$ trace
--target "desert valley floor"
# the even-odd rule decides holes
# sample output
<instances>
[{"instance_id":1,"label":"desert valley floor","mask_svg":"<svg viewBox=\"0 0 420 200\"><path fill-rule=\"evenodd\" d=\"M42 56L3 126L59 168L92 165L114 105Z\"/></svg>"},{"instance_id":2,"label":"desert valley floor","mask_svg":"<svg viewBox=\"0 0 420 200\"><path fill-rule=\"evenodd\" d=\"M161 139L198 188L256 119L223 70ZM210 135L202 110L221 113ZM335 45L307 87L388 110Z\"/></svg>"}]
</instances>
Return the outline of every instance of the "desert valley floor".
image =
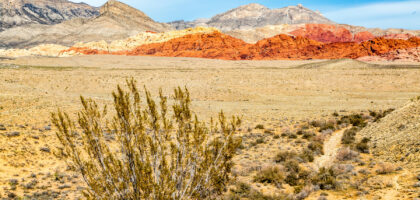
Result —
<instances>
[{"instance_id":1,"label":"desert valley floor","mask_svg":"<svg viewBox=\"0 0 420 200\"><path fill-rule=\"evenodd\" d=\"M199 117L206 119L217 114L220 109L230 115L235 114L243 117L244 121L241 128L250 130L260 123L277 134L301 121L327 118L335 112L341 115L371 110L385 110L391 108L399 108L420 94L420 63L367 63L351 60L270 61L231 61L185 58L132 57L122 56L79 56L68 58L32 58L4 59L0 61L0 121L7 130L0 130L0 137L9 138L0 140L0 198L7 196L12 179L17 181L18 188L12 191L18 196L33 195L50 195L65 199L80 195L79 191L83 186L79 177L68 171L64 162L58 160L54 155L54 149L58 144L50 119L50 113L60 108L73 113L80 109L79 95L92 98L101 103L112 103L111 91L115 90L117 84L124 84L126 79L134 77L139 85L143 85L157 95L158 89L162 88L165 94L170 94L176 86L187 87L191 93L194 107ZM330 194L329 199L356 197L362 199L380 198L385 199L411 199L417 197L418 191L410 186L416 182L412 176L419 173L419 166L403 170L392 187L385 187L361 196L355 192L343 193L337 192ZM282 148L282 143L271 140L267 143L258 146L237 158L238 170L248 165L244 158L254 159L252 165L265 166L274 155L276 150ZM271 191L270 186L260 185L262 191ZM319 196L320 192L312 194L309 198L315 199ZM243 134L259 134L258 130Z\"/></svg>"}]
</instances>

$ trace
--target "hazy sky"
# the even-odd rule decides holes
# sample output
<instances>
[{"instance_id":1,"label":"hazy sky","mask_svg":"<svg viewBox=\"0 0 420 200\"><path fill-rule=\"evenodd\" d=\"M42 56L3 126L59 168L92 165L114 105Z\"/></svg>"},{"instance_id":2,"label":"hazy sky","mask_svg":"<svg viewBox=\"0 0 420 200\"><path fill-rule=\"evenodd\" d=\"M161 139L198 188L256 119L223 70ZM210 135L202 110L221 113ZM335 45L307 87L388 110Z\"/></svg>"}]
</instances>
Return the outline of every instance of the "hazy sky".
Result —
<instances>
[{"instance_id":1,"label":"hazy sky","mask_svg":"<svg viewBox=\"0 0 420 200\"><path fill-rule=\"evenodd\" d=\"M311 9L320 11L328 18L336 22L341 23L364 26L368 27L420 29L420 0L402 1L388 0L384 1L370 0L366 1L356 0L345 1L341 0L302 0L298 1L286 0L255 0L253 1L245 0L154 0L120 0L123 2L143 11L155 20L162 22L166 22L183 19L186 20L192 20L198 18L209 18L214 15L245 4L254 3L259 3L270 8L279 8L290 5L302 4ZM106 2L106 0L72 0L78 3L82 1L91 5L100 6Z\"/></svg>"}]
</instances>

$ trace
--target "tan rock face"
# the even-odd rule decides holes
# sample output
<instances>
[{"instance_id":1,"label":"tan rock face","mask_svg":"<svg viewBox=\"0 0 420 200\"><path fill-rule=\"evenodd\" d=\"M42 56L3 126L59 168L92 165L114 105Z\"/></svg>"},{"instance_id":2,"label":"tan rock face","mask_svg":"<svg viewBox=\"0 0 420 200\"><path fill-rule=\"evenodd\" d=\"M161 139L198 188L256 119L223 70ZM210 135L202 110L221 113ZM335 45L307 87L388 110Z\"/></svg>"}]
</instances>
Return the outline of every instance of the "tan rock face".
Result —
<instances>
[{"instance_id":1,"label":"tan rock face","mask_svg":"<svg viewBox=\"0 0 420 200\"><path fill-rule=\"evenodd\" d=\"M41 45L28 49L11 49L3 50L5 49L0 49L0 57L10 57L17 58L15 57L35 56L49 56L56 57L60 56L60 52L61 52L69 48L64 46L52 44L43 44L45 45Z\"/></svg>"},{"instance_id":2,"label":"tan rock face","mask_svg":"<svg viewBox=\"0 0 420 200\"><path fill-rule=\"evenodd\" d=\"M190 34L203 33L203 34L207 33L218 32L218 29L212 28L196 27L198 28L191 28L183 30L175 31L171 31L163 33L143 32L131 37L121 40L116 40L108 43L105 41L92 42L84 43L77 43L72 47L79 48L88 48L94 50L106 51L110 52L123 51L129 51L139 46L146 44L156 43L160 43L168 41L172 39L184 36ZM66 54L71 55L68 51Z\"/></svg>"}]
</instances>

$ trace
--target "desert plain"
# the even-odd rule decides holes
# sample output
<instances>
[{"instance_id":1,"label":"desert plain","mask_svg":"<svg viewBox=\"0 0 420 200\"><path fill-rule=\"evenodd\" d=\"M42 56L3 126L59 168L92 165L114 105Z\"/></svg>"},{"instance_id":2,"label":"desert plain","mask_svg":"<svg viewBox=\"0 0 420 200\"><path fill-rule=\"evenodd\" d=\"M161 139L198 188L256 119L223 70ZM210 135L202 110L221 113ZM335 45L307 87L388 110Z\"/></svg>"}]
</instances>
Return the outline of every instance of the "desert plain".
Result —
<instances>
[{"instance_id":1,"label":"desert plain","mask_svg":"<svg viewBox=\"0 0 420 200\"><path fill-rule=\"evenodd\" d=\"M74 116L77 111L81 109L80 95L93 99L103 105L112 103L112 91L116 89L117 84L124 85L127 79L134 78L140 87L144 86L157 97L160 87L165 95L171 95L175 87L187 87L191 93L193 107L199 117L206 120L217 115L221 109L228 115L237 115L243 118L241 135L252 141L254 136L260 137L267 133L272 134L264 137L265 141L241 150L235 160L236 179L251 183L253 171L247 168L253 167L256 169L273 164L272 159L279 149L291 148L297 144L286 138L275 139L275 135L279 135L286 131L293 131L299 125L312 120L321 119L329 119L335 112L340 115L400 108L413 98L420 95L420 63L400 63L392 62L368 63L352 60L261 61L231 61L190 58L164 58L141 56L123 56L98 55L94 56L79 56L64 58L34 57L11 59L1 59L0 64L0 122L6 129L0 131L0 176L0 198L15 197L54 199L72 199L80 196L80 192L84 186L80 176L66 168L66 163L55 156L55 150L59 145L55 135L55 128L51 125L50 114L60 108ZM407 168L401 163L402 170L393 174L391 179L383 176L383 180L392 179L388 186L377 188L369 193L359 193L355 190L337 191L326 192L329 199L413 199L420 195L420 191L412 186L417 181L413 177L420 172L420 167ZM277 189L270 185L252 183L252 187L266 194L275 194ZM375 155L364 155L363 159L376 161ZM321 191L310 194L309 199L317 199ZM267 131L255 129L256 125L263 125Z\"/></svg>"}]
</instances>

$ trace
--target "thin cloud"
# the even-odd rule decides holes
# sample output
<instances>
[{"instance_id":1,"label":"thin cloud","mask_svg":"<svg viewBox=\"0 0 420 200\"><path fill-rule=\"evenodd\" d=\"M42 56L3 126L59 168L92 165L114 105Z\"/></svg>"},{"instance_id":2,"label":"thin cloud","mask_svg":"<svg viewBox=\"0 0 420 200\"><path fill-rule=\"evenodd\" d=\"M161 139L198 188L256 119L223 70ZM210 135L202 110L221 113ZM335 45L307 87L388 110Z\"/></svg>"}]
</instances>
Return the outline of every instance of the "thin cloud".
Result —
<instances>
[{"instance_id":1,"label":"thin cloud","mask_svg":"<svg viewBox=\"0 0 420 200\"><path fill-rule=\"evenodd\" d=\"M403 1L400 2L377 3L348 8L339 9L335 11L325 13L325 16L339 23L341 23L371 27L390 28L399 28L420 29L420 15L417 14L420 9L420 1Z\"/></svg>"}]
</instances>

